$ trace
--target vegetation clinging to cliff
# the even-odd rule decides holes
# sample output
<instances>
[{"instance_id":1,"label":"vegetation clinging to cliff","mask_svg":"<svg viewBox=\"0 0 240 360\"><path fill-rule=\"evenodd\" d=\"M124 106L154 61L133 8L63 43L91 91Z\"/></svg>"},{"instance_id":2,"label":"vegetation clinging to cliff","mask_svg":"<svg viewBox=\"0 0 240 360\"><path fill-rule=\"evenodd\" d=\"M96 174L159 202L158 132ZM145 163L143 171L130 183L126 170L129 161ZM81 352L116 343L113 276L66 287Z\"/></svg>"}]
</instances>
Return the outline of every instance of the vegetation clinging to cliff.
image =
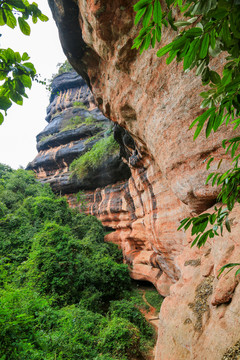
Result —
<instances>
[{"instance_id":1,"label":"vegetation clinging to cliff","mask_svg":"<svg viewBox=\"0 0 240 360\"><path fill-rule=\"evenodd\" d=\"M49 80L49 84L48 86L50 91L52 83L54 79L58 76L67 72L71 72L74 71L74 70L68 61L67 59L64 63L58 63L57 65L58 69L57 73L53 74L51 79Z\"/></svg>"},{"instance_id":2,"label":"vegetation clinging to cliff","mask_svg":"<svg viewBox=\"0 0 240 360\"><path fill-rule=\"evenodd\" d=\"M113 134L100 140L87 152L83 155L77 159L73 161L70 167L70 171L72 171L72 175L74 175L80 178L84 177L88 174L90 170L94 170L98 168L102 164L111 156L118 153L119 149L119 145L117 143L114 139Z\"/></svg>"},{"instance_id":3,"label":"vegetation clinging to cliff","mask_svg":"<svg viewBox=\"0 0 240 360\"><path fill-rule=\"evenodd\" d=\"M240 22L240 0L204 0L198 1L194 0L166 0L166 11L162 8L160 0L140 0L133 6L136 12L135 24L142 20L142 28L134 41L133 48L140 48L140 52L149 49L150 43L154 49L156 41L161 42L162 27L170 25L174 31L180 30L174 40L157 51L158 58L168 54L166 63L170 64L174 59L178 62L183 61L183 68L186 72L196 67L196 75L201 77L203 85L210 84L210 89L199 93L203 99L201 106L205 111L193 121L190 128L196 126L194 137L195 140L205 126L206 138L210 135L212 131L216 132L224 122L227 126L230 122L235 130L240 124L240 60L239 32ZM208 239L223 233L223 225L231 232L230 224L228 217L235 204L240 202L239 188L240 170L238 163L240 156L239 150L240 140L239 135L233 138L223 140L222 145L226 153L231 155L232 161L232 167L225 172L221 171L221 160L218 166L219 171L209 174L206 183L211 180L212 186L217 185L222 187L217 200L225 205L215 208L214 213L201 215L196 217L183 219L179 228L187 228L192 225L192 236L196 235L192 245L196 244L200 248ZM225 64L223 68L222 75L215 71L215 67L211 65L211 59L223 53L227 54ZM175 6L179 9L184 18L177 22L173 17L173 10ZM226 268L231 269L240 263L228 264L221 269L220 273ZM207 165L208 170L213 158L209 157ZM236 273L240 273L240 269Z\"/></svg>"},{"instance_id":4,"label":"vegetation clinging to cliff","mask_svg":"<svg viewBox=\"0 0 240 360\"><path fill-rule=\"evenodd\" d=\"M93 116L83 117L79 116L75 116L71 118L70 118L67 123L60 131L60 132L64 132L66 131L75 129L83 125L91 125L95 123L95 120Z\"/></svg>"},{"instance_id":5,"label":"vegetation clinging to cliff","mask_svg":"<svg viewBox=\"0 0 240 360\"><path fill-rule=\"evenodd\" d=\"M130 281L127 266L122 263L121 253L115 245L104 242L104 230L100 222L95 218L70 209L65 198L59 198L54 195L49 186L42 186L35 178L33 173L21 169L14 171L7 166L0 164L0 290L0 358L15 360L53 359L126 360L141 355L143 343L152 344L152 331L138 309L134 307L138 323L112 311L115 302L126 300L126 307L132 308L133 303L130 299Z\"/></svg>"}]
</instances>

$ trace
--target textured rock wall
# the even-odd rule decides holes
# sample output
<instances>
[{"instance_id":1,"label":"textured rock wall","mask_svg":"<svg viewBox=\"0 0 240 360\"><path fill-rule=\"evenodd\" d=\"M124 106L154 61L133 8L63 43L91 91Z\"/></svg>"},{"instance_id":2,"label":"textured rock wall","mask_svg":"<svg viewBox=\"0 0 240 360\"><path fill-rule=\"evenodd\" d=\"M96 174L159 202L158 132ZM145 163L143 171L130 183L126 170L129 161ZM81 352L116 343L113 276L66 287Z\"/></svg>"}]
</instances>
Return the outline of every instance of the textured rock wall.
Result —
<instances>
[{"instance_id":1,"label":"textured rock wall","mask_svg":"<svg viewBox=\"0 0 240 360\"><path fill-rule=\"evenodd\" d=\"M101 220L104 226L117 230L106 236L106 240L117 243L122 248L125 260L129 265L132 277L135 279L151 281L165 297L169 292L169 285L176 282L180 276L179 268L175 266L174 259L176 255L181 253L183 249L183 238L181 233L176 233L176 229L183 214L181 203L168 187L166 182L159 171L157 171L149 159L145 157L143 162L139 168L131 168L132 176L128 181L122 182L103 188L96 189L94 192L86 192L86 202L88 206L87 211ZM78 206L76 203L76 196L70 194L69 201L72 206ZM164 211L160 211L164 205Z\"/></svg>"},{"instance_id":2,"label":"textured rock wall","mask_svg":"<svg viewBox=\"0 0 240 360\"><path fill-rule=\"evenodd\" d=\"M44 183L49 183L55 192L60 192L63 194L77 191L83 189L94 189L98 186L104 186L129 177L130 173L127 165L122 162L119 154L111 155L95 169L91 169L84 178L79 178L72 176L69 168L74 159L77 159L88 151L100 140L109 136L112 126L111 122L99 111L95 104L93 96L89 88L83 79L79 75L74 72L70 72L57 76L53 81L49 107L48 105L46 120L48 124L42 132L37 135L37 144L38 156L26 167L35 171L39 179Z\"/></svg>"},{"instance_id":3,"label":"textured rock wall","mask_svg":"<svg viewBox=\"0 0 240 360\"><path fill-rule=\"evenodd\" d=\"M131 3L126 0L117 0L113 2L106 0L80 0L76 1L58 0L48 0L58 27L63 48L71 63L90 85L96 102L106 116L126 129L135 141L135 150L140 161L131 162L131 155L128 160L131 169L132 177L126 182L88 192L89 212L97 215L105 225L117 230L107 238L121 244L127 263L129 262L133 278L150 279L162 294L168 295L164 301L160 314L158 343L155 360L180 360L236 359L240 355L238 342L240 338L239 323L239 310L240 312L238 279L231 273L218 279L217 274L220 267L227 262L237 262L240 257L239 245L240 241L239 207L235 209L232 215L233 229L231 234L225 232L223 237L214 239L202 249L190 248L191 235L176 231L179 220L189 215L202 212L214 205L219 189L204 185L207 174L205 160L210 154L215 157L211 171L216 169L219 158L223 156L222 170L230 161L222 155L221 140L231 136L231 130L224 127L206 141L204 133L193 143L193 130L188 130L190 124L194 118L200 114L200 99L198 95L201 85L194 73L183 73L181 64L174 63L170 66L166 66L165 59L156 59L155 50L150 50L140 55L131 47L136 30L133 24L134 16ZM163 35L162 46L174 36L169 29ZM222 66L220 62L214 64L215 68ZM70 196L69 200L74 206L74 199Z\"/></svg>"}]
</instances>

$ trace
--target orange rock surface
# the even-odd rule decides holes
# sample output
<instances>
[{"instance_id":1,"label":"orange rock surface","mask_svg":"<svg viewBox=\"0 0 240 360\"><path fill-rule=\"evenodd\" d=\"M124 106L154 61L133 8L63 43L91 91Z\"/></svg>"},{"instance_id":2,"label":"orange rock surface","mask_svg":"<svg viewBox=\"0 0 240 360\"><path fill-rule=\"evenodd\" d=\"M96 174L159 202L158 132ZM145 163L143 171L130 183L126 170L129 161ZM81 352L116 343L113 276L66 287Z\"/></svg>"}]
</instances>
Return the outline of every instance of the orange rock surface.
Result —
<instances>
[{"instance_id":1,"label":"orange rock surface","mask_svg":"<svg viewBox=\"0 0 240 360\"><path fill-rule=\"evenodd\" d=\"M234 271L218 280L217 276L219 268L228 262L238 262L240 258L240 208L236 207L232 214L232 232L214 239L201 249L190 248L191 236L182 231L176 232L180 219L193 214L199 214L211 207L215 203L219 189L204 185L207 176L206 161L210 154L215 158L210 170L214 171L217 167L219 159L223 157L222 170L229 166L229 160L224 156L221 147L222 140L232 136L231 129L222 128L206 140L204 132L193 142L194 129L189 130L189 125L201 112L200 107L201 99L198 95L202 85L193 72L184 73L181 64L174 63L168 67L163 59L156 58L155 50L145 51L141 56L131 47L137 31L133 24L134 18L132 3L126 0L73 1L51 0L50 4L60 32L60 37L65 52L75 69L85 77L90 84L96 101L105 115L126 129L134 139L141 162L138 166L130 166L132 175L128 181L113 185L87 193L88 209L89 213L96 215L105 225L117 230L107 236L105 240L116 242L122 247L125 261L129 264L132 278L150 280L165 297L160 314L158 341L155 360L215 360L232 358L225 356L238 341L240 337L239 317L240 311L238 278L234 278ZM162 45L166 44L174 35L167 29L163 35ZM75 207L74 196L70 196L69 201ZM221 62L212 64L216 68L221 68Z\"/></svg>"}]
</instances>

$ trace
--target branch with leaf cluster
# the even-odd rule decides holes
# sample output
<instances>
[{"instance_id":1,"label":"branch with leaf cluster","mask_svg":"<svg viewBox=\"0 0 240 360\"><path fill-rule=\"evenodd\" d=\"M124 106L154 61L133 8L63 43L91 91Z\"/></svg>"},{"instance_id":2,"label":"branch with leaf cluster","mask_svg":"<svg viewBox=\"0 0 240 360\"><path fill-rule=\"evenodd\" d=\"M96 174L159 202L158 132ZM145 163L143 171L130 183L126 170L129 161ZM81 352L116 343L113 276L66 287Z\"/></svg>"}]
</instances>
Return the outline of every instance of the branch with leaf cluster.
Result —
<instances>
[{"instance_id":1,"label":"branch with leaf cluster","mask_svg":"<svg viewBox=\"0 0 240 360\"><path fill-rule=\"evenodd\" d=\"M27 98L26 88L31 88L32 84L32 80L37 80L36 70L33 64L27 60L31 59L25 51L22 55L18 52L14 52L11 48L6 49L0 49L0 79L1 83L0 88L0 111L0 125L4 120L4 113L6 116L8 110L12 105L12 101L19 105L23 105L23 97ZM6 25L13 29L18 25L21 31L25 35L30 35L31 29L28 23L29 18L32 18L32 22L35 24L38 20L47 21L48 17L41 12L36 3L31 4L26 0L0 0L0 26Z\"/></svg>"},{"instance_id":2,"label":"branch with leaf cluster","mask_svg":"<svg viewBox=\"0 0 240 360\"><path fill-rule=\"evenodd\" d=\"M141 53L150 47L155 48L156 41L161 42L162 27L171 26L173 30L178 32L174 40L157 51L157 56L161 57L167 54L166 64L170 64L174 59L178 62L183 62L183 68L185 72L195 69L197 76L201 76L202 84L209 85L209 90L199 93L203 100L200 107L205 111L193 121L190 128L196 127L194 135L194 140L198 137L204 127L207 139L212 131L216 132L222 124L232 124L234 130L240 125L240 0L184 0L167 0L161 4L159 0L140 0L133 6L136 12L135 25L142 21L142 27L134 41L133 48L140 49ZM223 173L219 172L210 174L207 179L207 183L212 179L212 187L216 184L222 188L217 200L224 204L212 214L203 214L199 216L182 220L178 229L192 227L192 235L196 235L192 244L200 247L204 245L207 239L219 235L218 229L222 235L224 223L227 230L231 231L228 215L236 203L240 203L240 169L238 163L240 155L238 151L240 143L240 137L223 140L222 145L226 152L232 155L232 168ZM227 53L226 62L221 75L211 68L211 60L221 54ZM173 8L179 9L183 20L175 21L173 15ZM221 272L226 268L234 268L228 264L219 271ZM213 158L210 158L206 167L209 168ZM211 229L206 230L208 224L212 225Z\"/></svg>"}]
</instances>

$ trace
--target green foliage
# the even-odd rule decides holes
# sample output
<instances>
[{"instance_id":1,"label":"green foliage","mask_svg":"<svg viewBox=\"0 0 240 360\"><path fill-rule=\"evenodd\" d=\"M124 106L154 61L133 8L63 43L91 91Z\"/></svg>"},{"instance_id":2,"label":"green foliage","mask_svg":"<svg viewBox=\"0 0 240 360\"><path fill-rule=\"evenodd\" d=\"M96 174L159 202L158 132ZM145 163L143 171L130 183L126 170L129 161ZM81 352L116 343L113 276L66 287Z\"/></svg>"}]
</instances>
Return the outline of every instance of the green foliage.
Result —
<instances>
[{"instance_id":1,"label":"green foliage","mask_svg":"<svg viewBox=\"0 0 240 360\"><path fill-rule=\"evenodd\" d=\"M53 303L51 299L44 298L34 291L28 288L16 289L9 289L1 291L0 305L0 328L1 332L0 347L0 353L1 359L35 359L71 359L75 360L79 358L86 359L94 359L98 352L94 344L98 341L99 333L103 326L106 326L106 321L104 317L98 314L74 306L58 309L52 306Z\"/></svg>"},{"instance_id":2,"label":"green foliage","mask_svg":"<svg viewBox=\"0 0 240 360\"><path fill-rule=\"evenodd\" d=\"M23 97L27 97L26 88L31 88L33 79L37 80L36 71L33 64L27 60L31 59L25 51L22 55L18 52L14 52L11 48L6 49L0 49L0 79L1 83L0 88L0 111L0 124L3 122L4 118L3 112L6 115L8 109L12 106L12 101L19 105L23 105ZM33 23L36 23L39 18L42 21L47 21L48 19L40 10L35 2L31 4L26 0L6 0L0 2L0 26L6 25L13 29L18 25L22 33L26 35L30 35L31 30L27 21L31 16Z\"/></svg>"},{"instance_id":3,"label":"green foliage","mask_svg":"<svg viewBox=\"0 0 240 360\"><path fill-rule=\"evenodd\" d=\"M214 207L215 211L211 214L207 212L196 217L188 218L183 219L178 229L184 228L185 232L192 224L192 230L191 232L192 236L197 235L193 242L191 246L197 245L199 247L203 246L206 242L208 238L212 238L216 235L219 236L218 232L219 228L222 236L223 234L223 225L225 221L226 230L231 231L229 222L228 217L229 213L227 209L223 209L221 205L218 210L216 206ZM212 228L205 231L208 225L212 225Z\"/></svg>"},{"instance_id":4,"label":"green foliage","mask_svg":"<svg viewBox=\"0 0 240 360\"><path fill-rule=\"evenodd\" d=\"M101 294L101 301L107 302L114 298L118 298L123 290L128 288L129 284L128 270L126 265L116 263L111 259L103 245L101 250L97 244L93 245L95 228L91 227L87 232L82 240L73 237L71 229L67 225L62 226L52 222L47 222L45 226L33 239L33 246L28 261L24 264L23 269L27 280L34 283L38 287L41 292L55 296L59 303L64 304L68 304L77 303L84 294L80 294L86 290L86 287L93 289ZM111 282L111 287L108 286Z\"/></svg>"},{"instance_id":5,"label":"green foliage","mask_svg":"<svg viewBox=\"0 0 240 360\"><path fill-rule=\"evenodd\" d=\"M95 218L70 209L65 198L59 198L54 195L48 186L42 186L35 178L33 173L21 169L15 171L4 165L0 165L1 176L0 195L0 317L0 358L16 360L26 359L33 360L45 359L50 360L60 359L117 360L129 359L143 351L140 335L145 339L146 346L151 343L150 336L145 337L149 330L144 319L130 300L128 315L120 314L119 307L124 296L130 298L130 281L127 265L122 264L121 252L115 244L104 243L104 229L101 223ZM132 308L137 315L128 320ZM110 302L113 310L110 316Z\"/></svg>"},{"instance_id":6,"label":"green foliage","mask_svg":"<svg viewBox=\"0 0 240 360\"><path fill-rule=\"evenodd\" d=\"M53 136L53 134L51 134L41 137L40 142L43 142L52 138Z\"/></svg>"},{"instance_id":7,"label":"green foliage","mask_svg":"<svg viewBox=\"0 0 240 360\"><path fill-rule=\"evenodd\" d=\"M64 63L59 63L57 64L58 68L58 72L56 76L59 75L63 74L64 73L74 71L74 70L68 61L67 59Z\"/></svg>"},{"instance_id":8,"label":"green foliage","mask_svg":"<svg viewBox=\"0 0 240 360\"><path fill-rule=\"evenodd\" d=\"M237 271L235 272L235 276L239 275L240 273L240 263L229 263L225 265L219 270L218 278L227 268L228 270L228 272L227 273L231 271L231 270L237 266L239 267Z\"/></svg>"},{"instance_id":9,"label":"green foliage","mask_svg":"<svg viewBox=\"0 0 240 360\"><path fill-rule=\"evenodd\" d=\"M125 299L126 299L131 302L138 308L145 309L143 310L149 311L150 307L149 306L143 299L143 292L139 289L138 285L132 284L131 289L132 290L125 295Z\"/></svg>"},{"instance_id":10,"label":"green foliage","mask_svg":"<svg viewBox=\"0 0 240 360\"><path fill-rule=\"evenodd\" d=\"M124 300L113 301L111 302L109 310L110 313L112 318L116 317L120 317L126 319L137 327L145 337L150 338L154 337L153 336L153 330L152 328L147 322L140 311L137 307L134 301L123 299Z\"/></svg>"},{"instance_id":11,"label":"green foliage","mask_svg":"<svg viewBox=\"0 0 240 360\"><path fill-rule=\"evenodd\" d=\"M143 17L142 28L134 42L134 47L140 48L140 52L149 47L151 42L153 47L155 46L157 29L159 33L163 25L167 26L168 21L175 32L180 29L173 41L158 50L157 56L161 57L168 53L166 61L169 65L175 58L177 62L183 61L183 68L185 72L196 68L196 75L201 76L202 84L209 85L209 89L199 94L203 99L201 107L205 111L193 121L190 128L196 126L194 140L198 137L204 127L207 138L213 132L217 131L222 124L233 124L235 130L239 126L240 106L240 49L239 44L240 34L239 30L240 24L240 2L236 0L204 0L198 1L166 0L168 11L162 12L159 0L141 0L133 6L136 13L135 24ZM182 220L179 229L184 228L185 230L192 225L192 235L196 235L193 243L200 247L210 238L218 234L218 229L222 232L224 223L228 231L231 231L228 216L236 203L240 203L239 190L240 173L238 162L240 155L237 151L240 143L240 137L223 140L223 147L227 153L231 153L232 161L232 167L224 173L220 171L208 175L207 182L212 178L212 185L222 186L218 198L226 207L215 208L214 214L204 214L191 219L187 218ZM220 55L225 55L226 61L221 74L216 73L211 66L211 59ZM183 14L184 20L174 22L172 15L172 7L177 7ZM208 169L212 160L211 157L207 165ZM213 226L206 231L208 224ZM160 41L160 34L156 40Z\"/></svg>"},{"instance_id":12,"label":"green foliage","mask_svg":"<svg viewBox=\"0 0 240 360\"><path fill-rule=\"evenodd\" d=\"M95 123L95 120L93 116L91 116L84 118L79 116L75 116L71 118L70 118L67 124L61 129L61 133L62 132L69 130L72 130L77 128L83 125L90 125Z\"/></svg>"},{"instance_id":13,"label":"green foliage","mask_svg":"<svg viewBox=\"0 0 240 360\"><path fill-rule=\"evenodd\" d=\"M88 138L88 139L85 140L85 145L86 145L90 142L95 140L99 140L100 138L104 136L105 132L104 130L97 133L97 134L93 136Z\"/></svg>"},{"instance_id":14,"label":"green foliage","mask_svg":"<svg viewBox=\"0 0 240 360\"><path fill-rule=\"evenodd\" d=\"M86 310L76 306L70 306L72 307L62 308L59 312L59 317L56 328L47 339L43 338L44 343L48 346L47 340L53 339L51 350L55 352L59 357L57 358L64 359L74 360L81 359L85 359L94 360L98 353L96 345L99 341L99 335L102 327L106 326L106 321L104 317L99 314Z\"/></svg>"},{"instance_id":15,"label":"green foliage","mask_svg":"<svg viewBox=\"0 0 240 360\"><path fill-rule=\"evenodd\" d=\"M4 164L0 164L0 179L9 172L12 172L12 170L9 166Z\"/></svg>"},{"instance_id":16,"label":"green foliage","mask_svg":"<svg viewBox=\"0 0 240 360\"><path fill-rule=\"evenodd\" d=\"M116 154L119 150L119 147L117 143L114 139L113 134L108 137L104 138L100 140L87 152L79 158L74 160L70 166L70 171L72 171L72 175L74 175L81 178L86 176L90 170L95 170L105 161L112 155Z\"/></svg>"},{"instance_id":17,"label":"green foliage","mask_svg":"<svg viewBox=\"0 0 240 360\"><path fill-rule=\"evenodd\" d=\"M73 116L75 117L70 118L66 126L65 126L61 129L61 133L62 132L69 130L72 130L77 128L83 124L84 120L82 117L78 116Z\"/></svg>"},{"instance_id":18,"label":"green foliage","mask_svg":"<svg viewBox=\"0 0 240 360\"><path fill-rule=\"evenodd\" d=\"M76 198L78 205L78 209L82 212L84 212L85 211L87 206L86 201L86 197L84 192L83 191L79 191L76 196Z\"/></svg>"},{"instance_id":19,"label":"green foliage","mask_svg":"<svg viewBox=\"0 0 240 360\"><path fill-rule=\"evenodd\" d=\"M98 346L100 352L108 353L114 356L118 357L122 360L126 359L130 359L139 355L140 336L140 332L135 326L125 319L115 317L109 321L107 325L100 333L100 340Z\"/></svg>"},{"instance_id":20,"label":"green foliage","mask_svg":"<svg viewBox=\"0 0 240 360\"><path fill-rule=\"evenodd\" d=\"M56 74L53 74L51 79L49 79L49 84L48 86L50 91L51 89L52 83L55 78L60 75L67 72L71 72L74 71L74 70L68 61L67 59L64 63L59 63L57 64L58 70Z\"/></svg>"},{"instance_id":21,"label":"green foliage","mask_svg":"<svg viewBox=\"0 0 240 360\"><path fill-rule=\"evenodd\" d=\"M81 108L87 110L87 107L84 103L79 101L75 101L73 104L74 107Z\"/></svg>"},{"instance_id":22,"label":"green foliage","mask_svg":"<svg viewBox=\"0 0 240 360\"><path fill-rule=\"evenodd\" d=\"M88 116L90 117L86 117L84 121L85 123L86 124L90 125L95 123L95 120L93 116Z\"/></svg>"},{"instance_id":23,"label":"green foliage","mask_svg":"<svg viewBox=\"0 0 240 360\"><path fill-rule=\"evenodd\" d=\"M155 308L157 312L160 312L160 310L162 303L164 299L155 289L150 289L152 290L146 290L145 293L145 297L149 304Z\"/></svg>"},{"instance_id":24,"label":"green foliage","mask_svg":"<svg viewBox=\"0 0 240 360\"><path fill-rule=\"evenodd\" d=\"M36 292L26 288L20 289L10 289L0 291L0 331L1 335L0 340L0 359L40 359L42 354L37 350L38 338L37 325L41 326L44 325L42 321L39 321L43 313L49 311L49 304L44 298L39 296Z\"/></svg>"}]
</instances>

